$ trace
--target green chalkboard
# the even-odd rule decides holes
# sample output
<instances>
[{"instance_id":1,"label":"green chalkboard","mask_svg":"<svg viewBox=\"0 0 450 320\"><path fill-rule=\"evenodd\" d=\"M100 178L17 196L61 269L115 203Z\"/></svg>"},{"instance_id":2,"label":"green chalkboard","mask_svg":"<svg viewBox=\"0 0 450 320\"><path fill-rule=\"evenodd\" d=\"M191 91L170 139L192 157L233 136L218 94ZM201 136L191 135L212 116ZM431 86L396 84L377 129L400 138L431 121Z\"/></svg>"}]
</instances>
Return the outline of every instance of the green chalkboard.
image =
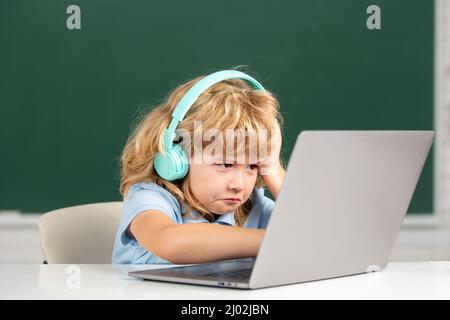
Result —
<instances>
[{"instance_id":1,"label":"green chalkboard","mask_svg":"<svg viewBox=\"0 0 450 320\"><path fill-rule=\"evenodd\" d=\"M0 210L20 210L24 212L42 212L56 208L86 203L119 200L119 157L128 135L140 115L159 102L177 85L198 75L242 65L278 97L285 120L283 158L288 159L297 135L301 130L382 129L433 129L433 1L413 0L409 1L321 0L300 1L212 0L183 1L109 0L49 0L45 1L2 0L0 4L0 141L1 148ZM433 209L432 153L428 160L409 210L413 213L431 213ZM381 29L368 29L366 22L370 14L365 12L370 4L377 4L381 11ZM74 4L80 8L80 29L68 29L66 8Z\"/></svg>"}]
</instances>

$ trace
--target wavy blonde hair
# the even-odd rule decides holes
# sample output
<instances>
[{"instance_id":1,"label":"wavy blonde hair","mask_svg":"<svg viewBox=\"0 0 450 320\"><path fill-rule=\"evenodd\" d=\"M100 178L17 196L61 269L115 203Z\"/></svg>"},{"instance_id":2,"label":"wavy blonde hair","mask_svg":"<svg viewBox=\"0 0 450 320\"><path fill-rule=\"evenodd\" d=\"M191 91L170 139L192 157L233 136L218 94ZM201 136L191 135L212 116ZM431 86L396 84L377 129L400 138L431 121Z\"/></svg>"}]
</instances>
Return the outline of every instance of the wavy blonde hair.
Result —
<instances>
[{"instance_id":1,"label":"wavy blonde hair","mask_svg":"<svg viewBox=\"0 0 450 320\"><path fill-rule=\"evenodd\" d=\"M279 103L272 93L255 90L244 81L239 79L230 79L215 84L202 93L186 114L178 129L187 130L192 136L195 129L195 124L201 123L203 130L211 129L218 130L225 135L226 129L255 130L258 136L258 129L265 129L267 133L267 149L269 153L272 139L271 131L275 120L282 126L283 120L279 108ZM190 188L189 174L183 179L170 182L161 178L154 169L153 162L156 154L163 151L163 133L170 123L172 113L180 100L191 87L205 76L199 76L175 88L161 104L155 107L140 120L128 139L121 156L121 174L120 193L124 198L132 184L140 182L153 182L169 191L182 204L186 204L185 208L189 214L193 208L209 221L213 221L213 216L194 196ZM235 211L235 219L239 227L243 225L252 207L250 198ZM265 186L259 174L255 184L255 188ZM202 141L203 148L214 142ZM246 139L244 147L248 150L248 139Z\"/></svg>"}]
</instances>

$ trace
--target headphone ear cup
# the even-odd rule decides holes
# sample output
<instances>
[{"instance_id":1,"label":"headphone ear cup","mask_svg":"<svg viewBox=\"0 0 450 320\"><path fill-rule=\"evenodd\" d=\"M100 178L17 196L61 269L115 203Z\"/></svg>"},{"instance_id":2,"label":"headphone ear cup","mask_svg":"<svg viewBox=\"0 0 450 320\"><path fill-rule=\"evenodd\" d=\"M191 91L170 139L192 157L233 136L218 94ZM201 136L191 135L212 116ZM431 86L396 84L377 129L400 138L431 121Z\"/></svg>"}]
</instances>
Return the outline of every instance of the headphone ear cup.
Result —
<instances>
[{"instance_id":1,"label":"headphone ear cup","mask_svg":"<svg viewBox=\"0 0 450 320\"><path fill-rule=\"evenodd\" d=\"M166 151L163 153L158 153L155 158L154 161L154 166L155 170L161 178L165 179L166 180L171 181L173 176L176 171L176 164L173 159L173 158L170 154L171 151Z\"/></svg>"},{"instance_id":2,"label":"headphone ear cup","mask_svg":"<svg viewBox=\"0 0 450 320\"><path fill-rule=\"evenodd\" d=\"M154 160L154 167L159 176L167 181L171 181L179 179L185 177L189 169L188 160L187 156L182 147L178 145L174 145L172 149L161 154L162 153L157 154Z\"/></svg>"},{"instance_id":3,"label":"headphone ear cup","mask_svg":"<svg viewBox=\"0 0 450 320\"><path fill-rule=\"evenodd\" d=\"M177 179L179 179L184 178L187 174L189 170L189 160L187 155L181 145L175 145L173 149L172 149L176 155L179 166L177 172Z\"/></svg>"}]
</instances>

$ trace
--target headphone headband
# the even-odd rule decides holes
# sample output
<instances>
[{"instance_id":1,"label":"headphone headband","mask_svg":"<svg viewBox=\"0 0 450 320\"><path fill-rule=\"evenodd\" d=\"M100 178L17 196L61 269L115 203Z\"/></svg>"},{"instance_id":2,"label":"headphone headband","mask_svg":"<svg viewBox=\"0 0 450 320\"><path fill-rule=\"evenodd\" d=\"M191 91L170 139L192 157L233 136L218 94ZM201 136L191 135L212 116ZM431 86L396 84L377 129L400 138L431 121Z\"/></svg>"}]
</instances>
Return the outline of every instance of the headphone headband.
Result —
<instances>
[{"instance_id":1,"label":"headphone headband","mask_svg":"<svg viewBox=\"0 0 450 320\"><path fill-rule=\"evenodd\" d=\"M173 147L173 141L176 136L175 131L178 125L183 119L189 109L203 92L215 84L222 81L236 78L245 80L249 82L254 86L255 90L261 91L265 91L264 87L256 80L250 76L242 72L233 70L223 70L211 74L198 81L180 100L172 114L172 119L168 128L165 129L164 134L164 150L171 150Z\"/></svg>"}]
</instances>

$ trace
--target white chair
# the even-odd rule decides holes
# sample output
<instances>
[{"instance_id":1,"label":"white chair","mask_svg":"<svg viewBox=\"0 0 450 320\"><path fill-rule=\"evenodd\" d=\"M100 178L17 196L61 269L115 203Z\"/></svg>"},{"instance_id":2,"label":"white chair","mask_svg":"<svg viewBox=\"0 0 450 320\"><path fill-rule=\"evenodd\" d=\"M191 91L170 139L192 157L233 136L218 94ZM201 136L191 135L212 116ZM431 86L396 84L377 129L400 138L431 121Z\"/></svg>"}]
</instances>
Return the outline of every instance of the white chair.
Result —
<instances>
[{"instance_id":1,"label":"white chair","mask_svg":"<svg viewBox=\"0 0 450 320\"><path fill-rule=\"evenodd\" d=\"M116 230L118 226L123 202L106 202L104 203L98 203L82 205L53 210L42 215L39 220L39 227L41 247L44 258L44 263L55 263L68 264L72 263L85 264L110 264L111 260Z\"/></svg>"}]
</instances>

